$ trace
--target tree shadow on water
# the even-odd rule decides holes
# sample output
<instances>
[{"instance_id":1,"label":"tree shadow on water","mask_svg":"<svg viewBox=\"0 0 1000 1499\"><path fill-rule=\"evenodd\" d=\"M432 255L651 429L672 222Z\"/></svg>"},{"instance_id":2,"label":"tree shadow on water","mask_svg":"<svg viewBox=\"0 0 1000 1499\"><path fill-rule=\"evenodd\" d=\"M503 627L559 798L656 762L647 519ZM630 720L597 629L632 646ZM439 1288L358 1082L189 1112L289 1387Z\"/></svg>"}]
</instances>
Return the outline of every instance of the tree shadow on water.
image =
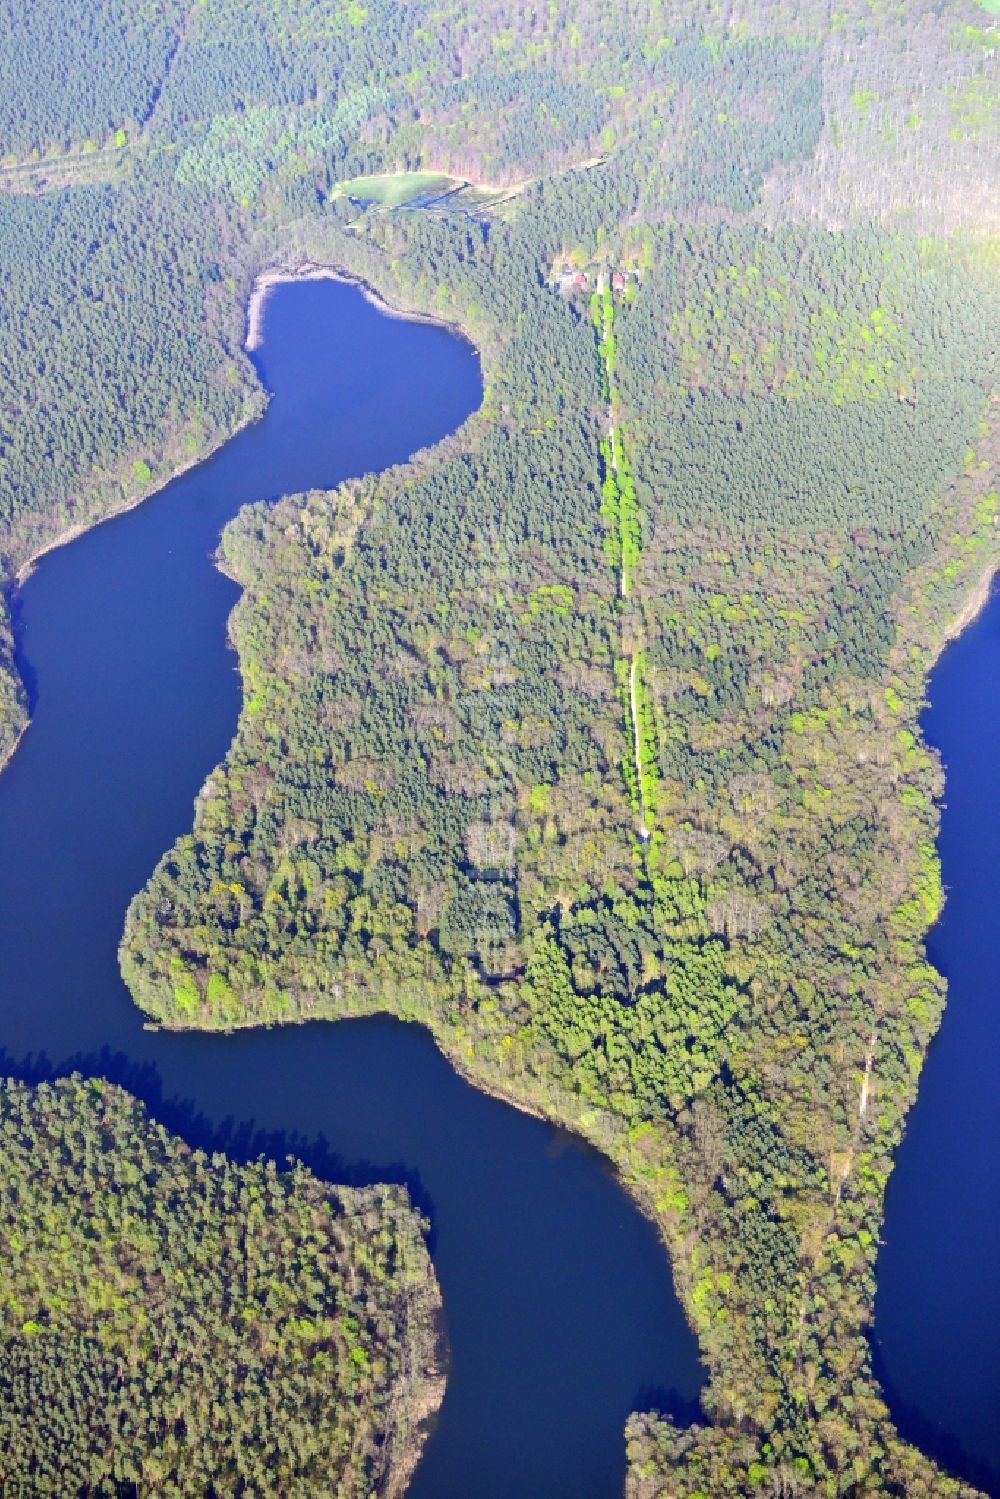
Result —
<instances>
[{"instance_id":1,"label":"tree shadow on water","mask_svg":"<svg viewBox=\"0 0 1000 1499\"><path fill-rule=\"evenodd\" d=\"M38 678L37 671L26 656L23 649L24 627L22 602L19 589L11 587L5 590L5 598L9 612L14 651L14 665L23 685L29 717L33 717L37 708L38 694Z\"/></svg>"},{"instance_id":2,"label":"tree shadow on water","mask_svg":"<svg viewBox=\"0 0 1000 1499\"><path fill-rule=\"evenodd\" d=\"M893 1421L903 1439L917 1447L948 1473L976 1487L994 1499L1000 1499L1000 1470L988 1461L969 1453L955 1437L935 1424L916 1408L902 1400L889 1377L878 1344L871 1340L873 1374L881 1387Z\"/></svg>"},{"instance_id":3,"label":"tree shadow on water","mask_svg":"<svg viewBox=\"0 0 1000 1499\"><path fill-rule=\"evenodd\" d=\"M668 1417L675 1427L684 1428L705 1420L699 1396L686 1397L677 1390L651 1385L647 1385L640 1388L631 1404L631 1410L638 1412L653 1412Z\"/></svg>"},{"instance_id":4,"label":"tree shadow on water","mask_svg":"<svg viewBox=\"0 0 1000 1499\"><path fill-rule=\"evenodd\" d=\"M56 1064L45 1052L29 1053L25 1058L15 1058L0 1047L0 1076L15 1078L32 1086L74 1074L111 1081L138 1099L158 1123L192 1147L210 1155L217 1152L243 1164L267 1159L284 1171L297 1159L317 1177L334 1185L362 1188L388 1183L405 1186L414 1206L429 1223L428 1248L434 1252L434 1204L417 1171L402 1161L375 1163L364 1160L349 1161L332 1150L325 1135L306 1136L297 1131L271 1130L258 1127L252 1118L239 1120L232 1115L214 1122L189 1098L165 1095L159 1071L153 1063L137 1062L125 1053L106 1047L92 1052L78 1053Z\"/></svg>"}]
</instances>

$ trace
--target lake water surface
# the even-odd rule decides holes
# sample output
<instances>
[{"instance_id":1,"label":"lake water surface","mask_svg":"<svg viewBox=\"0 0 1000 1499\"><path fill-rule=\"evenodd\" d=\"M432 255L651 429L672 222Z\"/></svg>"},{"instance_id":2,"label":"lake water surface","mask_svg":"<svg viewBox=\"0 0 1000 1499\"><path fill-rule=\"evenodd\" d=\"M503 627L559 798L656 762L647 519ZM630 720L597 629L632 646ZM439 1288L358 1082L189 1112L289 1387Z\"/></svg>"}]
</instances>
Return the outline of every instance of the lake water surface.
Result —
<instances>
[{"instance_id":1,"label":"lake water surface","mask_svg":"<svg viewBox=\"0 0 1000 1499\"><path fill-rule=\"evenodd\" d=\"M444 1297L451 1349L448 1391L440 1420L410 1490L415 1499L605 1499L621 1494L624 1471L623 1422L634 1407L692 1402L703 1380L694 1342L672 1291L668 1264L657 1238L598 1156L562 1133L473 1090L456 1076L424 1031L386 1018L219 1036L146 1032L117 971L116 952L127 904L174 838L191 827L195 794L232 739L241 698L235 658L225 645L225 621L238 593L209 561L221 528L241 505L383 468L453 431L482 399L478 358L468 345L441 328L390 319L343 283L308 282L278 287L269 301L258 367L273 397L264 419L145 504L44 558L18 600L19 648L33 698L33 724L0 782L0 1039L5 1069L33 1076L76 1068L125 1082L168 1125L196 1144L224 1147L239 1155L295 1151L333 1181L404 1180L432 1221L432 1252Z\"/></svg>"},{"instance_id":2,"label":"lake water surface","mask_svg":"<svg viewBox=\"0 0 1000 1499\"><path fill-rule=\"evenodd\" d=\"M948 1002L941 1029L931 1048L888 1189L884 1244L879 1257L875 1331L876 1365L902 1433L992 1495L1000 1495L1000 982L1000 594L996 590L986 611L943 655L932 675L924 731L943 756L946 775L945 802L939 843L947 898L942 917L928 938L929 957L948 980Z\"/></svg>"}]
</instances>

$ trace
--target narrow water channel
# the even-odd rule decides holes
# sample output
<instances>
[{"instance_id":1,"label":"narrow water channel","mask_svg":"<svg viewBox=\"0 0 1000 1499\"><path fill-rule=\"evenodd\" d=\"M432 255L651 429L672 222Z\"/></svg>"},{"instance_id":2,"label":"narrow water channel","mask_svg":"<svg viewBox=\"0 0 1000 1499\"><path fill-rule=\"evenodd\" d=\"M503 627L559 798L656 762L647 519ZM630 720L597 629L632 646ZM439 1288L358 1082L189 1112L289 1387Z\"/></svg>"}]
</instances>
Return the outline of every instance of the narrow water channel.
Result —
<instances>
[{"instance_id":1,"label":"narrow water channel","mask_svg":"<svg viewBox=\"0 0 1000 1499\"><path fill-rule=\"evenodd\" d=\"M43 559L18 602L19 648L34 699L32 726L0 782L0 1044L3 1070L35 1076L77 1068L124 1082L168 1125L193 1142L246 1155L295 1151L323 1175L342 1181L404 1180L432 1221L432 1250L444 1296L451 1350L448 1390L440 1420L409 1492L421 1499L612 1499L621 1492L624 1472L623 1422L637 1405L685 1407L695 1398L703 1376L658 1240L597 1155L559 1132L474 1091L454 1074L424 1031L386 1018L220 1036L149 1034L117 973L116 950L128 902L174 837L191 827L194 795L233 737L241 690L224 625L237 593L209 561L220 530L241 505L383 468L454 430L482 399L474 350L443 329L388 318L347 285L314 281L278 287L269 301L257 367L273 397L263 420L143 505Z\"/></svg>"},{"instance_id":2,"label":"narrow water channel","mask_svg":"<svg viewBox=\"0 0 1000 1499\"><path fill-rule=\"evenodd\" d=\"M931 678L924 732L942 754L947 779L939 846L947 895L944 913L927 941L930 959L948 980L948 1002L941 1030L932 1044L888 1189L884 1241L879 1259L875 1330L875 1363L900 1430L953 1471L1000 1497L1000 981L1000 594L997 590L980 618L943 654Z\"/></svg>"}]
</instances>

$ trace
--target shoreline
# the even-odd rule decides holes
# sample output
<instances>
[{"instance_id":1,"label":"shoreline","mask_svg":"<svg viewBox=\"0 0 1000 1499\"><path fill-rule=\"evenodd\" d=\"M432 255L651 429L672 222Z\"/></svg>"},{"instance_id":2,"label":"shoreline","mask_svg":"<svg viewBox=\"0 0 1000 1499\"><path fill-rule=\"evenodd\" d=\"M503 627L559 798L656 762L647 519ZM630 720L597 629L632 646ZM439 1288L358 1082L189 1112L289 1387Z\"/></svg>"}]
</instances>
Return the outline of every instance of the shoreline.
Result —
<instances>
[{"instance_id":1,"label":"shoreline","mask_svg":"<svg viewBox=\"0 0 1000 1499\"><path fill-rule=\"evenodd\" d=\"M467 330L459 323L446 318L393 305L367 281L342 269L304 260L299 267L273 267L257 275L246 309L244 351L251 355L261 345L267 297L275 286L300 281L329 280L354 287L384 315L400 320L441 327L455 332L478 353L476 346ZM28 580L37 564L44 556L71 543L97 526L126 514L157 494L178 478L209 459L234 437L261 417L262 413L250 416L226 433L220 434L196 455L180 463L152 486L130 497L90 520L75 522L35 549L17 569L5 590L9 598ZM268 393L261 383L265 398Z\"/></svg>"},{"instance_id":2,"label":"shoreline","mask_svg":"<svg viewBox=\"0 0 1000 1499\"><path fill-rule=\"evenodd\" d=\"M48 554L68 545L96 527L130 512L154 497L181 476L208 460L233 438L259 418L253 415L240 422L233 429L210 440L208 446L196 455L178 464L162 479L140 493L132 496L91 520L76 522L64 529L29 555L16 571L6 590L8 597L12 596L31 576L38 562Z\"/></svg>"},{"instance_id":3,"label":"shoreline","mask_svg":"<svg viewBox=\"0 0 1000 1499\"><path fill-rule=\"evenodd\" d=\"M468 331L459 323L446 318L393 305L367 281L340 268L306 260L296 267L275 266L259 274L255 280L245 313L246 333L243 348L250 355L263 343L264 317L267 299L274 286L302 281L329 280L355 287L367 301L384 315L399 320L441 327L457 333L478 355L478 350ZM247 417L232 429L213 438L203 450L175 466L170 472L150 487L126 499L93 519L73 523L33 551L17 569L5 591L9 597L28 580L37 564L44 556L69 544L96 527L127 513L152 498L176 479L209 459L234 437L261 417L262 413ZM269 394L260 382L265 397Z\"/></svg>"},{"instance_id":4,"label":"shoreline","mask_svg":"<svg viewBox=\"0 0 1000 1499\"><path fill-rule=\"evenodd\" d=\"M934 657L935 663L947 646L957 640L964 631L973 624L989 605L993 594L995 581L1000 571L1000 559L990 561L982 572L968 600L955 617L946 627L942 635L940 647Z\"/></svg>"},{"instance_id":5,"label":"shoreline","mask_svg":"<svg viewBox=\"0 0 1000 1499\"><path fill-rule=\"evenodd\" d=\"M623 1165L610 1150L587 1135L577 1124L506 1088L501 1078L487 1078L471 1069L466 1060L448 1047L433 1024L425 1019L401 1014L386 1006L352 1008L337 1014L298 1015L278 1020L240 1019L225 1027L207 1027L194 1024L177 1024L155 1019L133 996L133 1004L145 1018L143 1027L169 1035L207 1035L228 1036L241 1033L312 1025L327 1026L386 1017L398 1024L416 1026L426 1033L440 1054L460 1079L479 1093L568 1136L575 1144L596 1155L628 1199L652 1226L667 1264L668 1274L686 1321L697 1339L697 1331L689 1317L675 1278L675 1256L662 1219L649 1195L638 1180L628 1175ZM708 1369L698 1351L702 1368Z\"/></svg>"},{"instance_id":6,"label":"shoreline","mask_svg":"<svg viewBox=\"0 0 1000 1499\"><path fill-rule=\"evenodd\" d=\"M250 357L262 343L267 299L276 285L307 280L330 280L355 287L369 303L386 317L444 328L462 338L479 358L479 350L468 331L458 322L394 305L366 280L341 268L304 259L298 266L273 266L257 275L246 305L244 350ZM37 565L45 556L70 544L96 527L126 514L157 495L176 479L207 461L233 438L262 417L269 395L258 374L258 387L263 393L264 407L248 415L230 430L215 435L199 453L177 464L167 475L139 493L130 496L89 520L78 521L64 528L29 554L3 588L5 597L11 601L32 575ZM30 714L6 752L0 756L0 775L8 767L31 724Z\"/></svg>"},{"instance_id":7,"label":"shoreline","mask_svg":"<svg viewBox=\"0 0 1000 1499\"><path fill-rule=\"evenodd\" d=\"M274 266L260 273L255 279L247 305L244 349L251 356L263 343L263 331L267 299L276 286L304 281L328 280L353 287L382 314L393 319L444 328L460 336L478 354L478 350L468 331L459 323L445 317L399 306L387 300L383 293L362 277L339 267L306 259L295 266Z\"/></svg>"},{"instance_id":8,"label":"shoreline","mask_svg":"<svg viewBox=\"0 0 1000 1499\"><path fill-rule=\"evenodd\" d=\"M12 760L31 724L31 720L29 716L19 729L7 751L0 758L0 776L4 772Z\"/></svg>"},{"instance_id":9,"label":"shoreline","mask_svg":"<svg viewBox=\"0 0 1000 1499\"><path fill-rule=\"evenodd\" d=\"M231 431L211 441L204 451L175 467L161 482L137 495L131 497L90 521L77 522L65 528L29 555L3 587L3 595L10 603L32 575L37 565L45 556L70 544L95 528L126 514L157 495L176 479L209 459L236 435L259 419L260 413L241 422ZM32 723L30 711L6 752L0 755L0 776L7 769ZM16 679L23 687L24 683L20 673L16 671Z\"/></svg>"},{"instance_id":10,"label":"shoreline","mask_svg":"<svg viewBox=\"0 0 1000 1499\"><path fill-rule=\"evenodd\" d=\"M386 1499L403 1499L439 1418L448 1383L447 1370L449 1359L445 1325L443 1295L424 1232L423 1241L426 1264L423 1290L427 1303L412 1308L407 1318L406 1333L412 1333L411 1350L417 1363L413 1373L413 1389L401 1421L397 1414L395 1425L386 1431L383 1455L385 1470L376 1480L374 1492ZM417 1212L410 1200L411 1211Z\"/></svg>"}]
</instances>

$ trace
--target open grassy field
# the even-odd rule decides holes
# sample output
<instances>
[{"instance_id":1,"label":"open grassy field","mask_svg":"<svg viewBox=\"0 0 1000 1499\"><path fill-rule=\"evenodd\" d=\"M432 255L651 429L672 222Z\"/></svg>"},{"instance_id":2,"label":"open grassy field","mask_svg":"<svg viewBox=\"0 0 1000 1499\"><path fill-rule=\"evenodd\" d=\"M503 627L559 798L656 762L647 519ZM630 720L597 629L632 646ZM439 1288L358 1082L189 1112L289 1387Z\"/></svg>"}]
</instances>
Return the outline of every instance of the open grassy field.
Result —
<instances>
[{"instance_id":1,"label":"open grassy field","mask_svg":"<svg viewBox=\"0 0 1000 1499\"><path fill-rule=\"evenodd\" d=\"M387 207L397 207L425 194L447 192L450 188L459 186L459 180L444 174L429 172L401 172L356 178L336 185L337 194L376 202Z\"/></svg>"}]
</instances>

